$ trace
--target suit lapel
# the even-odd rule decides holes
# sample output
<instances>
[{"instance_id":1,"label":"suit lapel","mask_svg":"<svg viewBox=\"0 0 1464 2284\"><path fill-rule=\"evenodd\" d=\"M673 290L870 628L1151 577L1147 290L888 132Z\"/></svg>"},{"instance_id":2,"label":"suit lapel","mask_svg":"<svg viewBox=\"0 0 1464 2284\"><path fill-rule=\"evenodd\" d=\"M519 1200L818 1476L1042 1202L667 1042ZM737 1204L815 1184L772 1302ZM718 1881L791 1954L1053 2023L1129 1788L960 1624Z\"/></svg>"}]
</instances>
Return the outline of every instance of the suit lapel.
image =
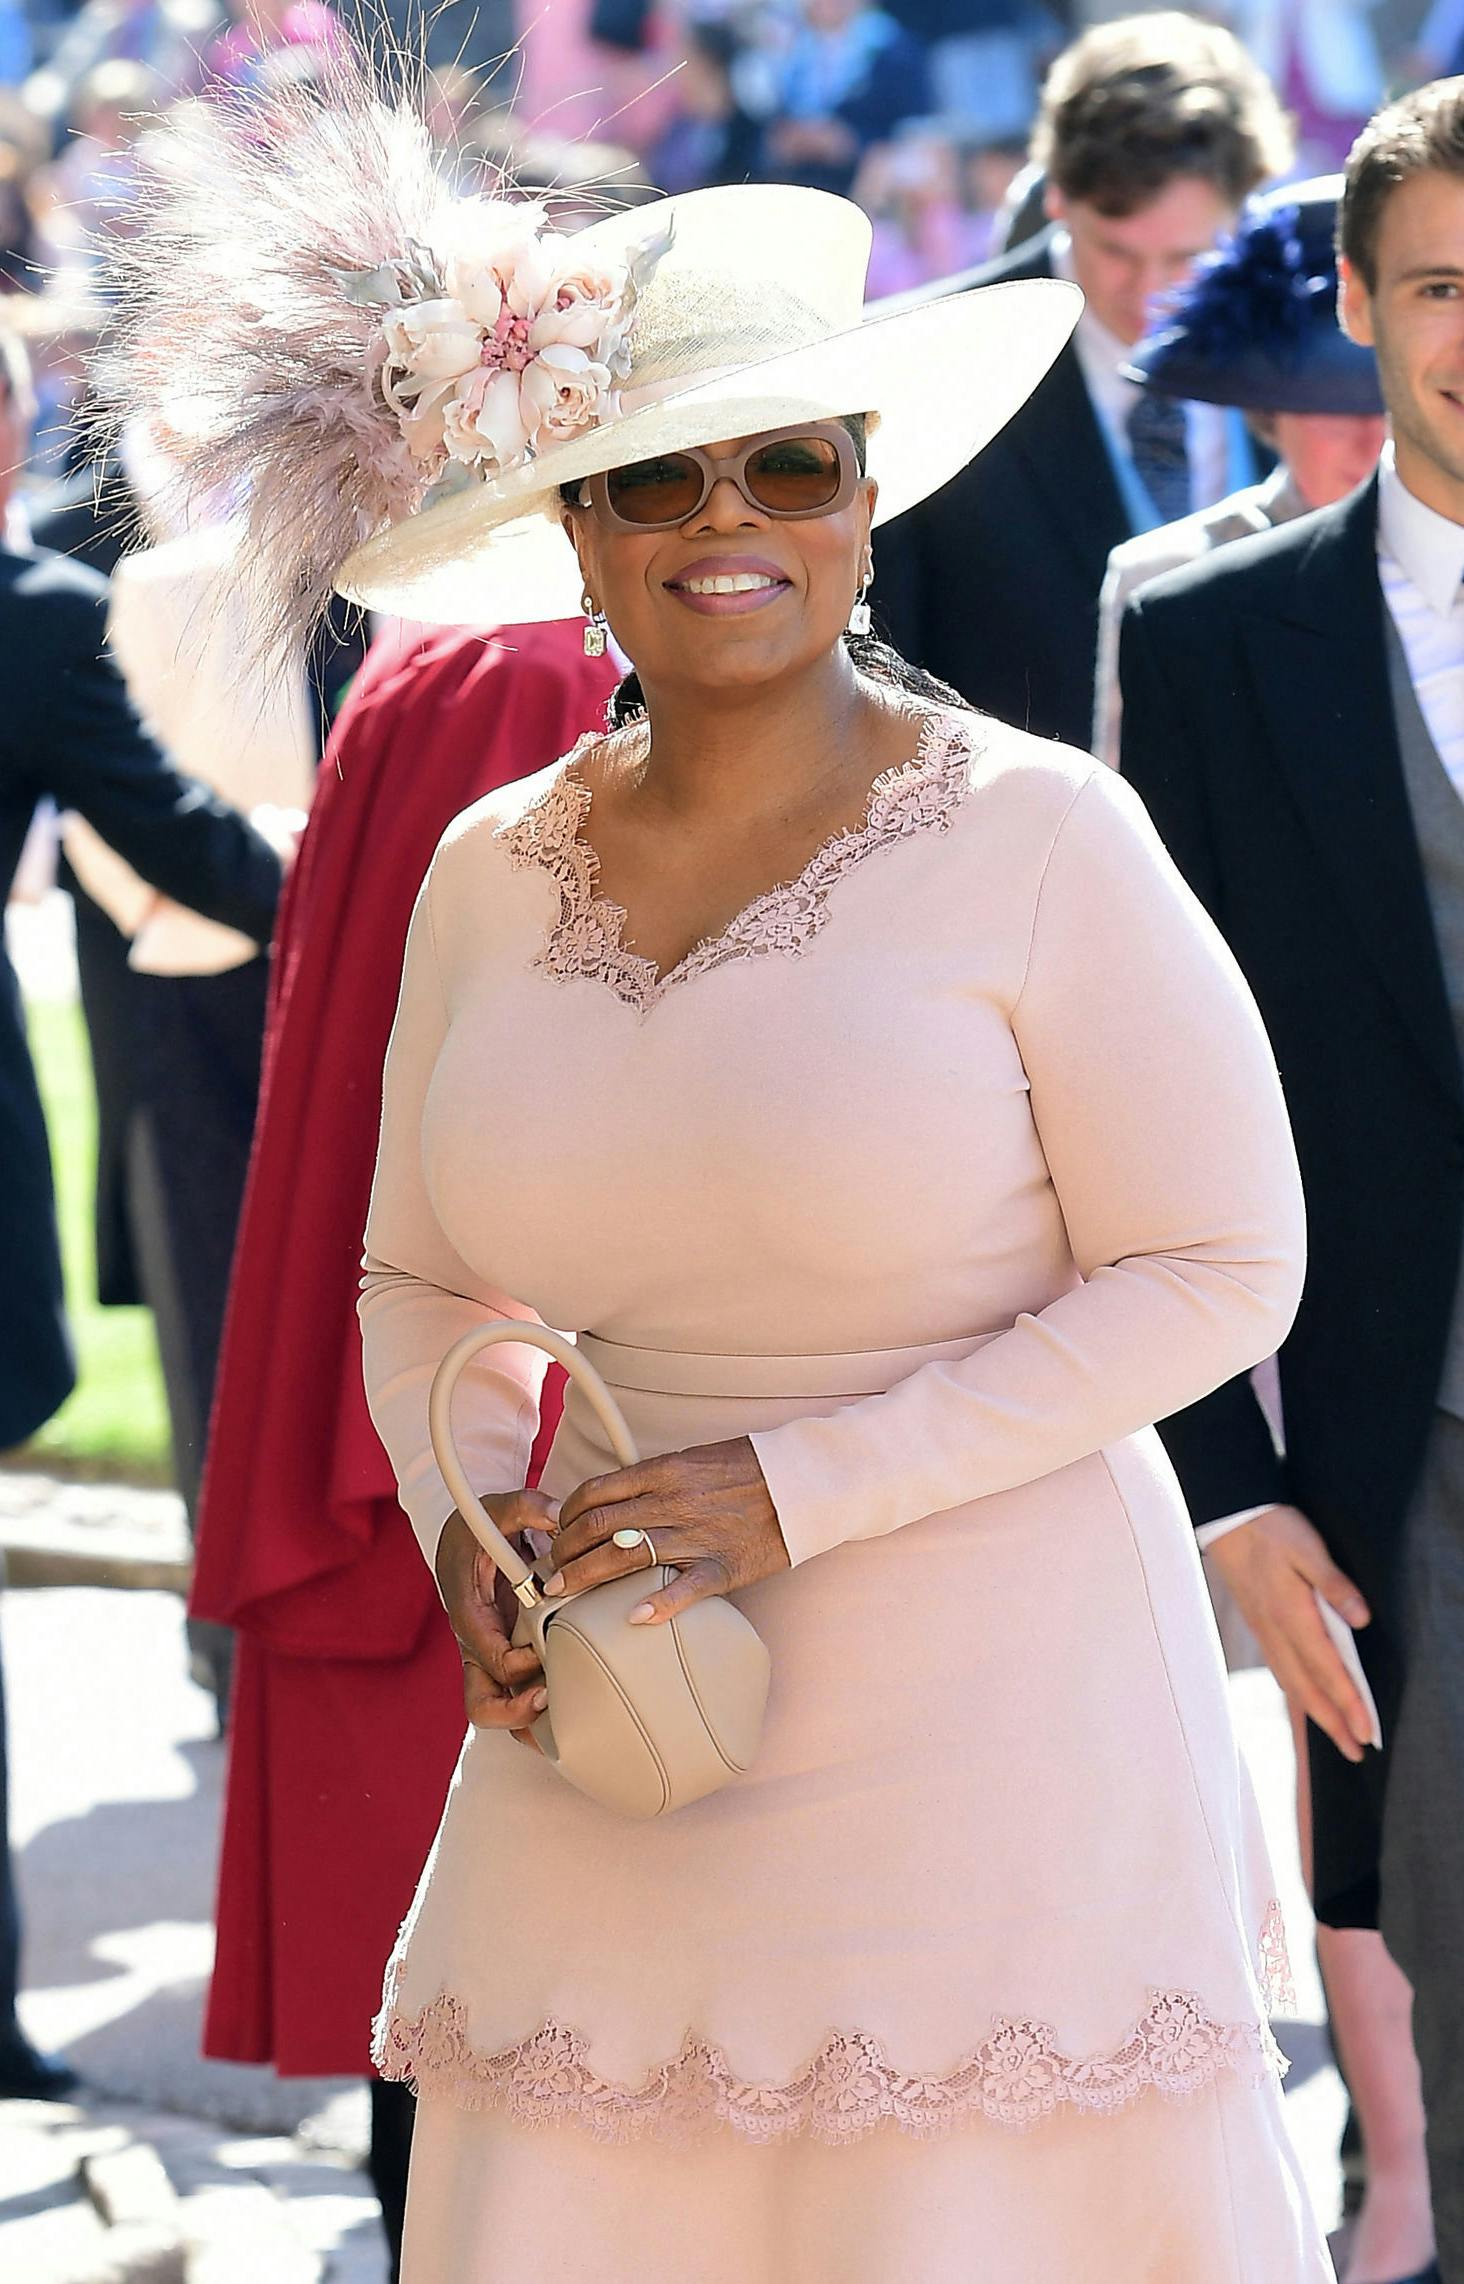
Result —
<instances>
[{"instance_id":1,"label":"suit lapel","mask_svg":"<svg viewBox=\"0 0 1464 2284\"><path fill-rule=\"evenodd\" d=\"M1027 405L1005 433L1011 449L1053 510L1053 525L1095 598L1102 586L1110 550L1132 535L1132 526L1073 344L1069 342ZM986 277L1033 279L1054 277L1051 253L1056 228L1048 228L1024 253L1024 258L992 266L988 273L972 273L972 282L985 282Z\"/></svg>"},{"instance_id":2,"label":"suit lapel","mask_svg":"<svg viewBox=\"0 0 1464 2284\"><path fill-rule=\"evenodd\" d=\"M1399 751L1388 677L1381 590L1376 567L1376 482L1318 518L1312 543L1299 568L1292 606L1280 614L1242 619L1242 635L1276 760L1285 773L1317 847L1349 912L1359 943L1374 965L1413 1040L1453 1103L1464 1106L1458 1051Z\"/></svg>"},{"instance_id":3,"label":"suit lapel","mask_svg":"<svg viewBox=\"0 0 1464 2284\"><path fill-rule=\"evenodd\" d=\"M1101 588L1111 550L1131 535L1132 527L1073 345L1069 343L1010 432L1012 450L1023 462L1035 487L1047 498L1053 512L1054 527L1072 553L1082 577L1096 598Z\"/></svg>"}]
</instances>

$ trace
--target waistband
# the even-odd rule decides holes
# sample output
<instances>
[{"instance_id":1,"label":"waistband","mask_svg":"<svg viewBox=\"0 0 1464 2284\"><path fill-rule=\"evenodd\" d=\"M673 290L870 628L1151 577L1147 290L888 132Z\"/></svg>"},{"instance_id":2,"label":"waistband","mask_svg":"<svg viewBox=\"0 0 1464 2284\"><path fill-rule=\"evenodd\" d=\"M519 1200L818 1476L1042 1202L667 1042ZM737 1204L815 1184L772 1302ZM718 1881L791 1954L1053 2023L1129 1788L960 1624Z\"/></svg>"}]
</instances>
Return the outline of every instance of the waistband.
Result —
<instances>
[{"instance_id":1,"label":"waistband","mask_svg":"<svg viewBox=\"0 0 1464 2284\"><path fill-rule=\"evenodd\" d=\"M581 1333L575 1345L612 1388L679 1396L784 1399L854 1397L887 1391L925 1364L963 1359L997 1335L989 1332L938 1343L834 1354L752 1355L740 1353L700 1354L629 1346Z\"/></svg>"}]
</instances>

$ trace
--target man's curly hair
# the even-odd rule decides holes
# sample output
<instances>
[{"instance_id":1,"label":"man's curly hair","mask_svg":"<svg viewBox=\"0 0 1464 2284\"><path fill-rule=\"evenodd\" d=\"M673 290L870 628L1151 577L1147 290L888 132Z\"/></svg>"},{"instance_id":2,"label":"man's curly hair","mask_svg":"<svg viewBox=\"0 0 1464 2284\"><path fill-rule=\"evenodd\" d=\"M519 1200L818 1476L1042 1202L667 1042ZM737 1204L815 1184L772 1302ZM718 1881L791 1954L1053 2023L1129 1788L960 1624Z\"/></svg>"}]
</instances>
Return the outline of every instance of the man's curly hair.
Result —
<instances>
[{"instance_id":1,"label":"man's curly hair","mask_svg":"<svg viewBox=\"0 0 1464 2284\"><path fill-rule=\"evenodd\" d=\"M1094 27L1060 55L1046 78L1031 154L1065 198L1090 204L1109 217L1128 216L1149 203L1178 177L1199 177L1211 183L1229 206L1238 207L1261 182L1286 170L1294 152L1291 125L1268 79L1228 31L1176 11L1124 18Z\"/></svg>"}]
</instances>

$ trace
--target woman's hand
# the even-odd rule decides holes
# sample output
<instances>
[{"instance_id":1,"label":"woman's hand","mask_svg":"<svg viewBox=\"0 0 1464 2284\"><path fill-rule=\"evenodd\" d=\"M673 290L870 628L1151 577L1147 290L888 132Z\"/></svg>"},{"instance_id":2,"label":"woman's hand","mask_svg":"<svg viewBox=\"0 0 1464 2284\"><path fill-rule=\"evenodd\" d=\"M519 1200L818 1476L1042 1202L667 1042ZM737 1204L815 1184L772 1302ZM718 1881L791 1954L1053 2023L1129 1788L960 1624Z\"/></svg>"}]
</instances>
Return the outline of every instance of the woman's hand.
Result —
<instances>
[{"instance_id":1,"label":"woman's hand","mask_svg":"<svg viewBox=\"0 0 1464 2284\"><path fill-rule=\"evenodd\" d=\"M462 1517L454 1512L441 1531L435 1562L436 1579L463 1658L465 1711L469 1722L480 1728L508 1728L522 1742L533 1744L528 1725L547 1707L542 1668L534 1650L511 1647L512 1620L500 1610L496 1597L497 1569ZM484 1496L483 1505L505 1536L547 1532L553 1504L535 1492Z\"/></svg>"},{"instance_id":2,"label":"woman's hand","mask_svg":"<svg viewBox=\"0 0 1464 2284\"><path fill-rule=\"evenodd\" d=\"M617 1532L644 1531L654 1544L655 1560L676 1568L680 1575L631 1614L631 1623L663 1623L703 1599L745 1587L791 1566L774 1507L752 1444L744 1437L667 1455L589 1480L563 1501L552 1550L559 1572L547 1582L547 1591L574 1593L648 1567L650 1557L644 1543L625 1549L612 1543Z\"/></svg>"}]
</instances>

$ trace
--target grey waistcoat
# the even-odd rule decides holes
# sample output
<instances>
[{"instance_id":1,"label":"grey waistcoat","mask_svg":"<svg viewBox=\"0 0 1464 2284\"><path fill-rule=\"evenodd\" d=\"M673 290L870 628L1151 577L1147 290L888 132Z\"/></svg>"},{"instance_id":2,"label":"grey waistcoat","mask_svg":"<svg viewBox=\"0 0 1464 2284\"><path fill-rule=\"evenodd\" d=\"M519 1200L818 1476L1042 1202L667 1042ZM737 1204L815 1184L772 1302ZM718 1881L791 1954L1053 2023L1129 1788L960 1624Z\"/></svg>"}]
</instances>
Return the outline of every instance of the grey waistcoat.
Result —
<instances>
[{"instance_id":1,"label":"grey waistcoat","mask_svg":"<svg viewBox=\"0 0 1464 2284\"><path fill-rule=\"evenodd\" d=\"M1464 1060L1464 803L1448 776L1418 704L1401 640L1384 604L1391 697L1404 778L1423 865L1426 888L1461 1064ZM1464 1277L1460 1275L1437 1402L1442 1409L1464 1421Z\"/></svg>"}]
</instances>

